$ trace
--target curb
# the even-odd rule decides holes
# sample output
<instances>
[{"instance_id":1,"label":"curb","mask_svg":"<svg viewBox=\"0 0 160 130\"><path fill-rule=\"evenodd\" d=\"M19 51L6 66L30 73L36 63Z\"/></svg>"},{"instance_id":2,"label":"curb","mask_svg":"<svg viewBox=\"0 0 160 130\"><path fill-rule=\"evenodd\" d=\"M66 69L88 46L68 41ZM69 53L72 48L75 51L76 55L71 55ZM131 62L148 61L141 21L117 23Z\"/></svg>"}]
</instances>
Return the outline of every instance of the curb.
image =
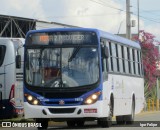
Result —
<instances>
[{"instance_id":1,"label":"curb","mask_svg":"<svg viewBox=\"0 0 160 130\"><path fill-rule=\"evenodd\" d=\"M140 113L136 114L136 116L146 115L149 114L160 113L160 111L143 111Z\"/></svg>"}]
</instances>

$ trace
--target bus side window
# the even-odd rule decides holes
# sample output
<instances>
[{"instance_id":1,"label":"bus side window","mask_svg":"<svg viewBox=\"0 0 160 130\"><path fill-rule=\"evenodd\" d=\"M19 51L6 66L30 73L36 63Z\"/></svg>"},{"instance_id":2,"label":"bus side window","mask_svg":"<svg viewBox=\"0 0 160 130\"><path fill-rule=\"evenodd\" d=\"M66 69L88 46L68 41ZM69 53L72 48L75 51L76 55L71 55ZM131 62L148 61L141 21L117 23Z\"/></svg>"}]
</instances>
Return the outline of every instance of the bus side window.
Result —
<instances>
[{"instance_id":1,"label":"bus side window","mask_svg":"<svg viewBox=\"0 0 160 130\"><path fill-rule=\"evenodd\" d=\"M103 55L101 55L102 57L101 58L102 62L100 63L102 63L102 67L103 77L104 81L108 79L108 60L107 62L108 58L107 57L103 57ZM106 45L106 40L101 40L101 51L103 53L102 51L105 51L102 49L108 49L108 47ZM104 50L107 51L108 53L108 50Z\"/></svg>"},{"instance_id":2,"label":"bus side window","mask_svg":"<svg viewBox=\"0 0 160 130\"><path fill-rule=\"evenodd\" d=\"M140 64L141 72L141 76L144 76L144 72L142 62L142 56L141 52L142 54L141 50L139 54L140 58Z\"/></svg>"},{"instance_id":3,"label":"bus side window","mask_svg":"<svg viewBox=\"0 0 160 130\"><path fill-rule=\"evenodd\" d=\"M127 54L128 66L129 74L131 74L131 60L130 53L130 49L131 48L127 47Z\"/></svg>"},{"instance_id":4,"label":"bus side window","mask_svg":"<svg viewBox=\"0 0 160 130\"><path fill-rule=\"evenodd\" d=\"M118 50L118 46L119 45L115 44L116 51L116 55L117 65L117 72L121 71L120 70L119 57Z\"/></svg>"},{"instance_id":5,"label":"bus side window","mask_svg":"<svg viewBox=\"0 0 160 130\"><path fill-rule=\"evenodd\" d=\"M116 50L116 43L113 42L112 44L111 51L112 49L112 54L113 68L113 72L117 72L118 70L117 63Z\"/></svg>"},{"instance_id":6,"label":"bus side window","mask_svg":"<svg viewBox=\"0 0 160 130\"><path fill-rule=\"evenodd\" d=\"M123 69L123 73L127 72L126 71L125 66L125 64L124 51L124 46L121 46L122 55L122 59Z\"/></svg>"},{"instance_id":7,"label":"bus side window","mask_svg":"<svg viewBox=\"0 0 160 130\"><path fill-rule=\"evenodd\" d=\"M125 66L125 73L128 74L129 72L129 68L128 59L128 55L127 51L128 53L127 48L126 46L122 47L124 48L124 60L125 64L124 62Z\"/></svg>"},{"instance_id":8,"label":"bus side window","mask_svg":"<svg viewBox=\"0 0 160 130\"><path fill-rule=\"evenodd\" d=\"M136 70L135 57L135 51L136 50L132 49L132 54L133 58L132 56L133 64L133 74L136 74Z\"/></svg>"},{"instance_id":9,"label":"bus side window","mask_svg":"<svg viewBox=\"0 0 160 130\"><path fill-rule=\"evenodd\" d=\"M122 56L122 52L121 48L122 50L121 45L118 44L118 53L119 63L119 67L120 73L123 73L123 62Z\"/></svg>"},{"instance_id":10,"label":"bus side window","mask_svg":"<svg viewBox=\"0 0 160 130\"><path fill-rule=\"evenodd\" d=\"M141 51L137 50L137 55L138 67L138 75L142 75L141 74L140 61L140 52Z\"/></svg>"},{"instance_id":11,"label":"bus side window","mask_svg":"<svg viewBox=\"0 0 160 130\"><path fill-rule=\"evenodd\" d=\"M132 54L133 56L132 48L130 48L129 52L130 50L130 59L131 63L130 61L131 69L131 73L133 76L134 72L133 62L133 58Z\"/></svg>"},{"instance_id":12,"label":"bus side window","mask_svg":"<svg viewBox=\"0 0 160 130\"><path fill-rule=\"evenodd\" d=\"M112 44L113 43L109 42L109 50L110 54L109 63L109 71L113 71L113 64L112 51Z\"/></svg>"}]
</instances>

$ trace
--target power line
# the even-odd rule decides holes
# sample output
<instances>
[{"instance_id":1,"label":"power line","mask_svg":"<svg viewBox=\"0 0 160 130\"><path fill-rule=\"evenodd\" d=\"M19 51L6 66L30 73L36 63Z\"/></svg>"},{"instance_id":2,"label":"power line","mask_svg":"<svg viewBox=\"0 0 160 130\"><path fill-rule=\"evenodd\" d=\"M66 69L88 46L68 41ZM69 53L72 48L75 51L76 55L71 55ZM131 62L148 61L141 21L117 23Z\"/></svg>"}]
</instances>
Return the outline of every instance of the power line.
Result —
<instances>
[{"instance_id":1,"label":"power line","mask_svg":"<svg viewBox=\"0 0 160 130\"><path fill-rule=\"evenodd\" d=\"M148 10L140 9L142 12L146 12L150 13L155 12L160 12L160 10ZM132 7L136 9L138 8L134 6L133 6Z\"/></svg>"},{"instance_id":2,"label":"power line","mask_svg":"<svg viewBox=\"0 0 160 130\"><path fill-rule=\"evenodd\" d=\"M143 12L160 12L160 10L143 10Z\"/></svg>"},{"instance_id":3,"label":"power line","mask_svg":"<svg viewBox=\"0 0 160 130\"><path fill-rule=\"evenodd\" d=\"M94 0L90 0L90 1L101 5L106 7L113 8L113 9L119 10L119 11L125 11L123 9L120 9L113 6L107 4L107 5L104 5L104 2L103 3L100 3L103 2L101 1L101 2L98 2ZM105 4L106 4L106 3Z\"/></svg>"},{"instance_id":4,"label":"power line","mask_svg":"<svg viewBox=\"0 0 160 130\"><path fill-rule=\"evenodd\" d=\"M152 21L150 22L160 23L160 21L157 21L157 19L147 17L140 15L139 17L143 18L145 20ZM138 14L134 13L131 14L138 16ZM131 6L134 8L139 9L137 7ZM141 9L142 12L144 12L146 11ZM149 13L153 15L153 13L147 12Z\"/></svg>"},{"instance_id":5,"label":"power line","mask_svg":"<svg viewBox=\"0 0 160 130\"><path fill-rule=\"evenodd\" d=\"M81 17L94 16L99 16L112 15L116 15L120 13L115 13L113 14L101 14L93 15L95 14L91 15L87 15L75 16L76 15L70 16L72 15L68 16L56 16L53 18L58 18L71 17ZM94 0L90 0L91 2L102 5L103 6L111 8L119 11L126 12L125 10L117 8L113 6L106 4L108 5L104 5L107 3L103 2L105 1L99 0L101 2L98 2ZM50 18L52 17L48 17L46 18Z\"/></svg>"},{"instance_id":6,"label":"power line","mask_svg":"<svg viewBox=\"0 0 160 130\"><path fill-rule=\"evenodd\" d=\"M103 6L109 7L115 9L125 12L127 12L125 10L117 8L112 6L104 5L105 2L104 1L103 4L98 2L94 0L89 0L93 2L94 2ZM160 23L159 21L156 21L156 19L148 18L140 15L139 17L143 18L143 19L157 23ZM133 15L139 16L138 15L133 13ZM132 7L136 8L137 7L132 6ZM100 1L102 2L103 1L99 0Z\"/></svg>"},{"instance_id":7,"label":"power line","mask_svg":"<svg viewBox=\"0 0 160 130\"><path fill-rule=\"evenodd\" d=\"M142 10L141 8L140 11L141 13L148 13L148 14L151 14L155 16L160 16L160 15L153 14L153 12L157 12L160 11L160 10ZM138 9L137 7L132 6L133 8ZM153 12L152 11L153 11Z\"/></svg>"},{"instance_id":8,"label":"power line","mask_svg":"<svg viewBox=\"0 0 160 130\"><path fill-rule=\"evenodd\" d=\"M61 18L76 17L80 17L95 16L99 16L112 15L116 15L120 13L115 13L113 14L95 14L85 15L77 16L73 15L67 16L57 16L53 17L55 16L49 17L46 18ZM101 0L95 1L97 0L88 0L92 2L100 5L109 8L107 7L114 9L118 11L125 12L126 14L126 11L122 9L109 5L105 2ZM155 20L157 19L150 18L140 15L139 17L143 18L145 20L152 21L150 22L160 23L160 21ZM133 13L132 12L133 15L138 16L137 14ZM137 7L131 6L135 8Z\"/></svg>"},{"instance_id":9,"label":"power line","mask_svg":"<svg viewBox=\"0 0 160 130\"><path fill-rule=\"evenodd\" d=\"M155 19L148 18L140 15L139 17L143 18L143 19L157 23L160 23L160 21L156 21ZM138 15L134 13L133 13L132 14L136 16Z\"/></svg>"},{"instance_id":10,"label":"power line","mask_svg":"<svg viewBox=\"0 0 160 130\"><path fill-rule=\"evenodd\" d=\"M65 18L71 18L69 17L73 18L74 16L74 18L78 17L76 18L80 17L78 18L84 17L88 17L89 16L94 17L98 17L112 15L119 15L119 13L107 13L109 14L105 13L107 14L94 14L82 15L76 16L78 15L70 15L66 16L68 15L62 16L49 16L45 18L58 18L56 19Z\"/></svg>"}]
</instances>

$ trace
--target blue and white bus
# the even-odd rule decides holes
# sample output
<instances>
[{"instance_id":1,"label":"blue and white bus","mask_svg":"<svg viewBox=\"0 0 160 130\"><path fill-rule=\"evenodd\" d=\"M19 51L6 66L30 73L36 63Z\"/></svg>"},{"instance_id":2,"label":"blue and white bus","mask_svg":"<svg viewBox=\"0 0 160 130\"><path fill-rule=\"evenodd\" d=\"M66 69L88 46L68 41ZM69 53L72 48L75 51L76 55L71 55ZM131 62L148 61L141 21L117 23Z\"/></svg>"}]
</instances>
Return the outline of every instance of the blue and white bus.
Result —
<instances>
[{"instance_id":1,"label":"blue and white bus","mask_svg":"<svg viewBox=\"0 0 160 130\"><path fill-rule=\"evenodd\" d=\"M52 120L55 121L67 121L67 125L70 127L77 126L83 126L86 120L98 121L96 123L102 127L109 127L112 123L112 117L115 116L118 123L126 123L128 124L133 123L135 114L139 113L143 109L144 103L144 83L141 56L141 48L139 44L121 37L95 29L81 28L63 28L59 29L51 29L28 31L25 44L24 71L24 109L26 118L32 118L36 119L36 122L41 123L42 127L37 128L48 128L48 121Z\"/></svg>"}]
</instances>

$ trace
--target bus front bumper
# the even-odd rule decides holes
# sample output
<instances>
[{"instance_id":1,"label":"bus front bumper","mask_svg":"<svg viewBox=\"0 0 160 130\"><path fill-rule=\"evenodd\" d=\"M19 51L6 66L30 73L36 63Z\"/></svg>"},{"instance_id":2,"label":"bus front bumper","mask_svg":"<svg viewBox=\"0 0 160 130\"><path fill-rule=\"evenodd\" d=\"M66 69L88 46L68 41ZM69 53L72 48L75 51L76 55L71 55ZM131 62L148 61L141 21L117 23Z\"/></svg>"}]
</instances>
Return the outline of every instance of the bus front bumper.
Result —
<instances>
[{"instance_id":1,"label":"bus front bumper","mask_svg":"<svg viewBox=\"0 0 160 130\"><path fill-rule=\"evenodd\" d=\"M49 118L62 119L82 118L98 118L107 117L108 114L109 116L109 107L107 99L106 101L98 101L95 103L91 105L87 105L71 106L55 106L57 107L49 106L41 106L31 105L27 102L24 103L24 112L25 118Z\"/></svg>"}]
</instances>

